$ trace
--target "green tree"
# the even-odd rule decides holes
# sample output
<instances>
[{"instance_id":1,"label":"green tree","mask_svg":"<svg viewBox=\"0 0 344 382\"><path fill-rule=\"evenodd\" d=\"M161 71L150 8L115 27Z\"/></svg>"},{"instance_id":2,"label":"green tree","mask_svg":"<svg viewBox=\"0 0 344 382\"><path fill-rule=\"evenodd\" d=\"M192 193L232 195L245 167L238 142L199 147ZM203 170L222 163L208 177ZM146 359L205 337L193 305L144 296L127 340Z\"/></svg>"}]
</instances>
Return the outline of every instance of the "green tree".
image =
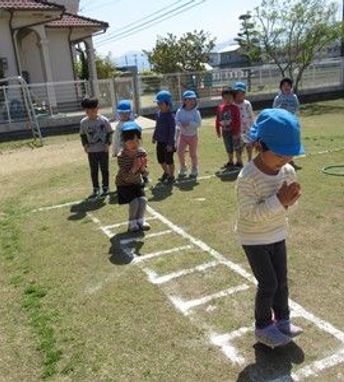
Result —
<instances>
[{"instance_id":1,"label":"green tree","mask_svg":"<svg viewBox=\"0 0 344 382\"><path fill-rule=\"evenodd\" d=\"M103 55L96 54L96 67L98 79L106 79L115 77L118 72L110 51L106 56L101 56Z\"/></svg>"},{"instance_id":2,"label":"green tree","mask_svg":"<svg viewBox=\"0 0 344 382\"><path fill-rule=\"evenodd\" d=\"M239 44L241 49L241 53L247 60L248 66L259 63L261 59L261 49L259 43L258 34L255 28L255 24L252 21L252 16L248 11L247 13L239 16L239 20L241 21L241 26L239 34L238 32L238 37L234 39ZM252 89L251 88L251 83L252 71L248 69L248 82L247 80L248 90Z\"/></svg>"},{"instance_id":3,"label":"green tree","mask_svg":"<svg viewBox=\"0 0 344 382\"><path fill-rule=\"evenodd\" d=\"M294 80L295 91L297 91L304 72L318 55L328 46L342 35L342 23L338 21L336 17L338 9L338 4L324 0L262 0L261 5L255 9L253 16L254 27L256 35L266 59L275 63L280 71L282 76L288 76Z\"/></svg>"},{"instance_id":4,"label":"green tree","mask_svg":"<svg viewBox=\"0 0 344 382\"><path fill-rule=\"evenodd\" d=\"M147 54L150 64L152 65L155 72L164 74L167 73L200 71L204 69L204 63L208 62L210 51L215 47L215 40L207 33L202 30L183 34L179 39L174 35L170 33L165 37L158 37L156 44L151 52L143 51Z\"/></svg>"}]
</instances>

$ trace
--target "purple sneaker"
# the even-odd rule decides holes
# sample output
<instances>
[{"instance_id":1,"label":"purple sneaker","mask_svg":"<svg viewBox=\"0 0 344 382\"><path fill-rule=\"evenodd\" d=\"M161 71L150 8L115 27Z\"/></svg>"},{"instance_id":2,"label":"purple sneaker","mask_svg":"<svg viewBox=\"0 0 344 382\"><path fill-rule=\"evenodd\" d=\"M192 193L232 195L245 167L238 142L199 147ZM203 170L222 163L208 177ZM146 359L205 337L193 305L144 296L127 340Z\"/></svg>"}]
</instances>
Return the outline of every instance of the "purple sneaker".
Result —
<instances>
[{"instance_id":1,"label":"purple sneaker","mask_svg":"<svg viewBox=\"0 0 344 382\"><path fill-rule=\"evenodd\" d=\"M290 342L291 342L291 338L285 335L273 324L270 325L262 329L255 329L255 334L257 341L273 349L273 348L286 345Z\"/></svg>"},{"instance_id":2,"label":"purple sneaker","mask_svg":"<svg viewBox=\"0 0 344 382\"><path fill-rule=\"evenodd\" d=\"M293 338L303 333L303 329L302 328L292 324L290 321L291 320L280 320L275 323L275 325L279 331L285 335L291 338Z\"/></svg>"}]
</instances>

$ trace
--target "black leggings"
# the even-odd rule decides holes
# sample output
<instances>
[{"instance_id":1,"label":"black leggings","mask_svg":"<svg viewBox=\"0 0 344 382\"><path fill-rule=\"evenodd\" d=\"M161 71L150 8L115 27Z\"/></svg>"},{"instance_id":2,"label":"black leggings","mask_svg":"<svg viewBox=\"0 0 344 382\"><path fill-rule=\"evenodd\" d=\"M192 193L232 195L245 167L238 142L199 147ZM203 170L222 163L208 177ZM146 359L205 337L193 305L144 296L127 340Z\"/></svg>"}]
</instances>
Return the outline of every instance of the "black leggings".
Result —
<instances>
[{"instance_id":1,"label":"black leggings","mask_svg":"<svg viewBox=\"0 0 344 382\"><path fill-rule=\"evenodd\" d=\"M276 320L285 319L289 319L288 292L287 267L286 245L285 240L276 243L265 245L244 245L243 247L254 275L258 282L255 304L255 319L257 328L264 328L272 323L272 309Z\"/></svg>"},{"instance_id":2,"label":"black leggings","mask_svg":"<svg viewBox=\"0 0 344 382\"><path fill-rule=\"evenodd\" d=\"M95 153L88 153L88 157L90 168L92 182L93 188L99 188L98 173L99 167L102 175L102 188L109 188L109 152L97 152Z\"/></svg>"}]
</instances>

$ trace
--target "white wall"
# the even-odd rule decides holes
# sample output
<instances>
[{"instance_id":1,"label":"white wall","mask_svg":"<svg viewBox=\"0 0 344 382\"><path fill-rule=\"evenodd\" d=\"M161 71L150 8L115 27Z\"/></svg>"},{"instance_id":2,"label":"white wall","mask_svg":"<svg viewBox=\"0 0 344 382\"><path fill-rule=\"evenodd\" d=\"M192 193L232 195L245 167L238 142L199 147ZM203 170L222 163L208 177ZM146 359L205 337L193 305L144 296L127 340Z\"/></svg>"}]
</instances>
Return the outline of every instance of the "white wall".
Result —
<instances>
[{"instance_id":1,"label":"white wall","mask_svg":"<svg viewBox=\"0 0 344 382\"><path fill-rule=\"evenodd\" d=\"M74 81L73 67L71 53L68 40L68 30L64 29L58 29L46 28L46 32L47 38L49 42L49 50L52 70L53 78L53 82L66 81Z\"/></svg>"},{"instance_id":2,"label":"white wall","mask_svg":"<svg viewBox=\"0 0 344 382\"><path fill-rule=\"evenodd\" d=\"M0 57L4 57L7 58L8 64L8 68L5 72L5 77L14 76L18 75L16 64L15 57L13 49L11 36L9 28L9 18L4 12L0 17Z\"/></svg>"},{"instance_id":3,"label":"white wall","mask_svg":"<svg viewBox=\"0 0 344 382\"><path fill-rule=\"evenodd\" d=\"M30 83L41 83L46 81L45 74L45 70L42 61L42 56L40 44L40 40L36 33L33 31L20 40L18 47L19 46L21 70L29 72Z\"/></svg>"},{"instance_id":4,"label":"white wall","mask_svg":"<svg viewBox=\"0 0 344 382\"><path fill-rule=\"evenodd\" d=\"M79 0L50 0L50 2L61 5L65 6L67 12L74 13L78 13L79 7Z\"/></svg>"}]
</instances>

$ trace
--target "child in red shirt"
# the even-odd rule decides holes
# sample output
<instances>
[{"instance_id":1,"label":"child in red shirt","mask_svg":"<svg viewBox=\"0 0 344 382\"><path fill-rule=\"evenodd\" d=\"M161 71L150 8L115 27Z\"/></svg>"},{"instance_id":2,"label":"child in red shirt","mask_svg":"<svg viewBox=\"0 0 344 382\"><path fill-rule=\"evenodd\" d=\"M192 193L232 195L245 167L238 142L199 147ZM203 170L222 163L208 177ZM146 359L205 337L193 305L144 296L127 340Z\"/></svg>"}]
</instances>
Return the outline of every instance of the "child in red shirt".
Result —
<instances>
[{"instance_id":1,"label":"child in red shirt","mask_svg":"<svg viewBox=\"0 0 344 382\"><path fill-rule=\"evenodd\" d=\"M222 103L218 106L216 116L216 133L219 138L222 136L227 154L228 154L228 161L223 167L227 169L232 169L235 167L240 168L243 166L242 161L242 152L240 134L241 121L240 118L240 110L234 103L234 91L229 88L222 89ZM236 162L234 165L233 159L234 151L236 155Z\"/></svg>"}]
</instances>

